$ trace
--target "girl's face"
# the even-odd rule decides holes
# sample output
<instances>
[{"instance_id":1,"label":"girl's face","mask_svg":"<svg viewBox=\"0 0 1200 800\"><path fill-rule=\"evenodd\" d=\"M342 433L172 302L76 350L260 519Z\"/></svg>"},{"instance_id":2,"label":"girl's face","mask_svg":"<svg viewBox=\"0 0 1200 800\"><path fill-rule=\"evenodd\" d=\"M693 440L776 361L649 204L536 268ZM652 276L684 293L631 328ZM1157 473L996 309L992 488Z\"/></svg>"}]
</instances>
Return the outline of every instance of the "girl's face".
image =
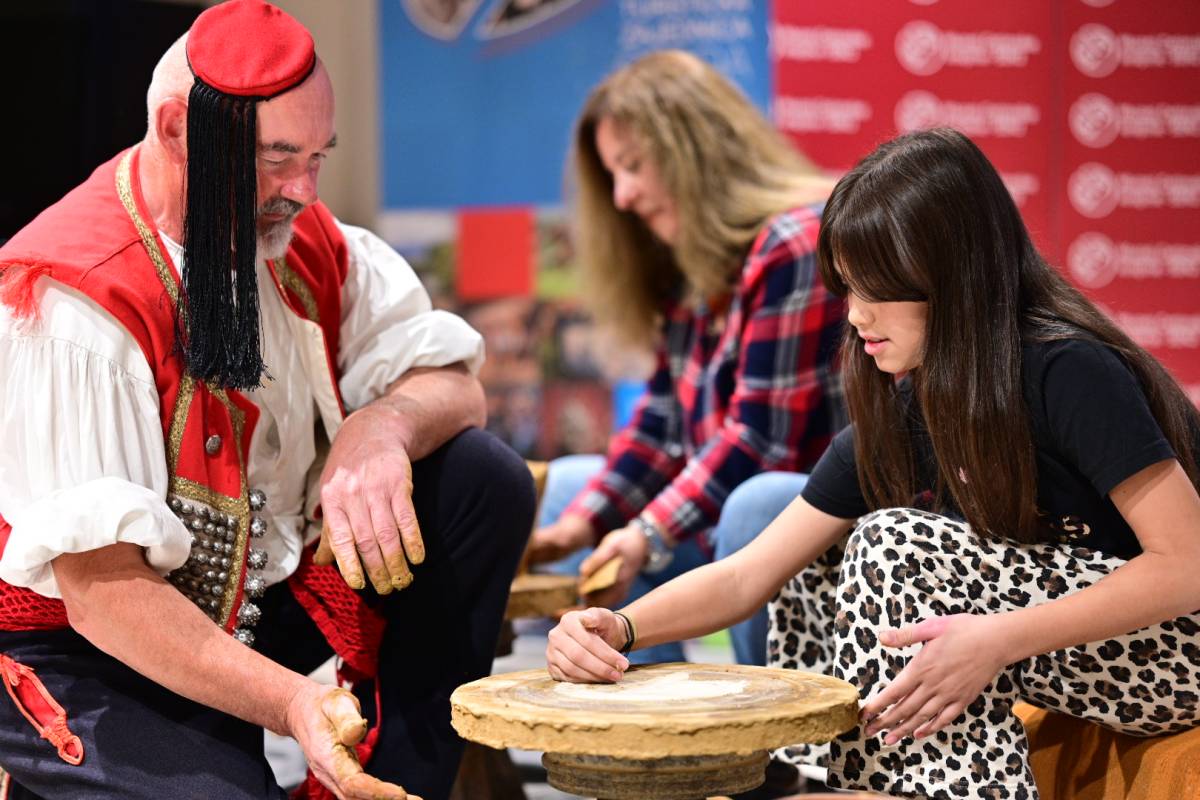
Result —
<instances>
[{"instance_id":1,"label":"girl's face","mask_svg":"<svg viewBox=\"0 0 1200 800\"><path fill-rule=\"evenodd\" d=\"M848 307L848 321L856 330L866 353L873 357L878 368L882 371L893 374L907 372L919 366L925 342L925 332L928 313L928 302L897 301L867 302L851 292L847 295Z\"/></svg>"},{"instance_id":2,"label":"girl's face","mask_svg":"<svg viewBox=\"0 0 1200 800\"><path fill-rule=\"evenodd\" d=\"M596 148L603 164L613 178L613 204L618 210L635 213L656 237L668 245L674 245L677 241L679 226L677 210L673 200L662 181L655 164L651 161L642 144L626 127L616 124L611 118L605 117L596 125L595 138Z\"/></svg>"}]
</instances>

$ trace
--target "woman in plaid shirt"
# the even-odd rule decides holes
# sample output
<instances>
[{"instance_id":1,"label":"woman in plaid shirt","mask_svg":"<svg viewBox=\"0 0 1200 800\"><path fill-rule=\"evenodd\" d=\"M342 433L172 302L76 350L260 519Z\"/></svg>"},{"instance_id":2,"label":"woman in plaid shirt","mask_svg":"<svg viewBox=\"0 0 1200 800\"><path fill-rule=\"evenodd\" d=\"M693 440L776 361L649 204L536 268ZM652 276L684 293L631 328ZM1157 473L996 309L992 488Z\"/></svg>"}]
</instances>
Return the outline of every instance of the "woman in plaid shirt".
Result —
<instances>
[{"instance_id":1,"label":"woman in plaid shirt","mask_svg":"<svg viewBox=\"0 0 1200 800\"><path fill-rule=\"evenodd\" d=\"M648 55L610 75L592 92L577 123L574 153L577 234L585 291L596 317L634 347L655 346L657 366L628 426L614 437L607 456L571 456L552 463L542 521L531 543L532 561L555 560L593 545L597 547L578 567L585 576L616 555L624 557L616 585L587 599L594 604L611 605L639 595L683 571L741 548L797 494L808 471L844 422L840 382L833 363L844 320L843 302L824 289L813 259L822 205L832 185L799 155L737 89L704 61L679 50ZM739 662L764 663L765 612L733 634ZM682 650L675 643L638 652L641 661L682 660Z\"/></svg>"}]
</instances>

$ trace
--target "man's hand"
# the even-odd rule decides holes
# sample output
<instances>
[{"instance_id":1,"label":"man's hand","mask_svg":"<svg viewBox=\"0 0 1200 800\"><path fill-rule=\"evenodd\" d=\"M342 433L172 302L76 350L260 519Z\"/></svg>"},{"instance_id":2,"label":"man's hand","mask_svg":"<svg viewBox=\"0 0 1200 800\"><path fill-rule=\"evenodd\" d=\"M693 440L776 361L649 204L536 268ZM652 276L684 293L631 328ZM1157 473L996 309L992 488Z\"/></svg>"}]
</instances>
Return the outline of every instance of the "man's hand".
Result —
<instances>
[{"instance_id":1,"label":"man's hand","mask_svg":"<svg viewBox=\"0 0 1200 800\"><path fill-rule=\"evenodd\" d=\"M580 576L585 579L615 556L620 555L623 560L615 581L611 586L585 598L591 604L598 606L612 607L623 602L628 594L632 584L647 560L649 547L644 534L634 524L608 533L594 551L580 564Z\"/></svg>"},{"instance_id":2,"label":"man's hand","mask_svg":"<svg viewBox=\"0 0 1200 800\"><path fill-rule=\"evenodd\" d=\"M393 784L384 782L365 773L357 759L354 748L367 733L367 721L362 718L357 700L351 693L344 689L309 682L289 703L286 716L289 732L301 745L309 766L320 781L341 800L421 800Z\"/></svg>"},{"instance_id":3,"label":"man's hand","mask_svg":"<svg viewBox=\"0 0 1200 800\"><path fill-rule=\"evenodd\" d=\"M995 615L956 614L928 619L918 624L882 631L880 641L886 647L901 648L920 642L925 643L890 685L864 705L861 712L868 736L887 729L886 744L893 744L908 736L918 739L933 734L951 722L973 701L1007 664L1006 654L1011 648L997 630Z\"/></svg>"},{"instance_id":4,"label":"man's hand","mask_svg":"<svg viewBox=\"0 0 1200 800\"><path fill-rule=\"evenodd\" d=\"M528 562L533 564L556 561L592 543L593 539L593 531L589 522L580 516L564 515L555 522L537 529L533 534L526 551Z\"/></svg>"},{"instance_id":5,"label":"man's hand","mask_svg":"<svg viewBox=\"0 0 1200 800\"><path fill-rule=\"evenodd\" d=\"M321 478L321 498L324 521L321 539L314 561L328 565L335 560L347 584L356 590L364 587L364 569L376 591L381 595L408 586L414 578L408 564L421 564L426 554L412 501L412 467L404 445L408 432L404 417L385 403L375 403L348 416L332 445Z\"/></svg>"},{"instance_id":6,"label":"man's hand","mask_svg":"<svg viewBox=\"0 0 1200 800\"><path fill-rule=\"evenodd\" d=\"M546 654L548 672L554 680L580 683L613 682L618 681L630 663L617 649L624 645L626 633L623 624L612 611L604 608L590 608L583 611L571 611L564 615L558 625L549 633Z\"/></svg>"}]
</instances>

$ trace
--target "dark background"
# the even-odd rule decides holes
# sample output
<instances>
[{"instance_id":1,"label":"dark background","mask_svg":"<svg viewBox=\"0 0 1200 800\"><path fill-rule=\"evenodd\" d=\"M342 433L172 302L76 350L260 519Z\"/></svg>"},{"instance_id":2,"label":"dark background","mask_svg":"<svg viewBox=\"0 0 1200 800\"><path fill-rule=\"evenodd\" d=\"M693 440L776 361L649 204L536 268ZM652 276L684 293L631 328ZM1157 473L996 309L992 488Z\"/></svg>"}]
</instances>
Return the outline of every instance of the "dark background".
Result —
<instances>
[{"instance_id":1,"label":"dark background","mask_svg":"<svg viewBox=\"0 0 1200 800\"><path fill-rule=\"evenodd\" d=\"M155 63L168 46L185 31L204 6L143 0L39 0L35 3L0 2L0 70L5 88L0 128L0 152L4 153L0 195L0 243L9 238L36 215L84 179L97 166L144 136L146 122L145 95Z\"/></svg>"}]
</instances>

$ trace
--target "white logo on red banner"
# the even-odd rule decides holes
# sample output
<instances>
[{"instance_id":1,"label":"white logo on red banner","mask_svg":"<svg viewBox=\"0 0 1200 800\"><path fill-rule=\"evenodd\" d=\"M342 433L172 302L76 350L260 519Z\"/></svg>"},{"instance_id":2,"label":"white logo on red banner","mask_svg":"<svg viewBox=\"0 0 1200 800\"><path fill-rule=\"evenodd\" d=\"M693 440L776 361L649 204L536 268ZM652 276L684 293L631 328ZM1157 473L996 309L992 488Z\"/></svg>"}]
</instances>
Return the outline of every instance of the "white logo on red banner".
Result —
<instances>
[{"instance_id":1,"label":"white logo on red banner","mask_svg":"<svg viewBox=\"0 0 1200 800\"><path fill-rule=\"evenodd\" d=\"M1019 138L1027 135L1031 127L1040 121L1041 115L1038 106L1027 103L1009 103L985 101L969 102L943 100L928 92L911 90L899 99L894 110L894 122L900 133L940 126L951 126L971 137Z\"/></svg>"},{"instance_id":2,"label":"white logo on red banner","mask_svg":"<svg viewBox=\"0 0 1200 800\"><path fill-rule=\"evenodd\" d=\"M1094 289L1106 286L1117 276L1120 266L1116 247L1110 238L1100 233L1090 232L1081 235L1072 242L1067 253L1067 265L1071 275L1079 285L1085 288Z\"/></svg>"},{"instance_id":3,"label":"white logo on red banner","mask_svg":"<svg viewBox=\"0 0 1200 800\"><path fill-rule=\"evenodd\" d=\"M857 98L796 97L780 96L775 102L773 108L775 123L781 130L796 133L823 133L854 134L860 131L864 123L872 117L872 106L865 101Z\"/></svg>"},{"instance_id":4,"label":"white logo on red banner","mask_svg":"<svg viewBox=\"0 0 1200 800\"><path fill-rule=\"evenodd\" d=\"M935 74L946 65L960 67L1025 67L1031 56L1042 50L1041 40L1033 34L1018 32L1013 33L981 31L966 32L943 30L929 22L918 20L907 23L898 31L894 44L897 60L910 73L923 76Z\"/></svg>"},{"instance_id":5,"label":"white logo on red banner","mask_svg":"<svg viewBox=\"0 0 1200 800\"><path fill-rule=\"evenodd\" d=\"M1158 208L1189 209L1200 208L1200 175L1192 174L1145 173L1115 173L1103 164L1089 162L1078 167L1068 180L1068 195L1075 210L1083 216L1098 219L1106 216L1118 207L1133 209L1151 209Z\"/></svg>"},{"instance_id":6,"label":"white logo on red banner","mask_svg":"<svg viewBox=\"0 0 1200 800\"><path fill-rule=\"evenodd\" d=\"M874 43L870 32L860 29L836 28L821 26L804 27L777 23L774 27L771 43L775 56L780 59L804 62L856 63L861 60L862 53L872 47Z\"/></svg>"},{"instance_id":7,"label":"white logo on red banner","mask_svg":"<svg viewBox=\"0 0 1200 800\"><path fill-rule=\"evenodd\" d=\"M1200 280L1200 243L1190 244L1157 242L1137 243L1124 241L1115 243L1105 235L1094 231L1081 234L1072 243L1067 252L1067 268L1080 286L1091 289L1103 288L1118 277L1129 280Z\"/></svg>"},{"instance_id":8,"label":"white logo on red banner","mask_svg":"<svg viewBox=\"0 0 1200 800\"><path fill-rule=\"evenodd\" d=\"M1133 139L1162 138L1200 138L1200 105L1115 103L1106 96L1096 93L1081 95L1071 107L1068 117L1071 130L1077 141L1088 147L1101 148L1113 142L1118 136Z\"/></svg>"},{"instance_id":9,"label":"white logo on red banner","mask_svg":"<svg viewBox=\"0 0 1200 800\"><path fill-rule=\"evenodd\" d=\"M1200 66L1200 36L1175 34L1118 34L1103 25L1093 23L1081 26L1072 37L1069 45L1072 61L1080 72L1091 77L1106 77L1120 66L1141 69L1168 67L1188 68Z\"/></svg>"},{"instance_id":10,"label":"white logo on red banner","mask_svg":"<svg viewBox=\"0 0 1200 800\"><path fill-rule=\"evenodd\" d=\"M1139 313L1119 312L1113 315L1115 321L1140 345L1147 348L1171 348L1188 349L1200 347L1200 314L1152 313Z\"/></svg>"},{"instance_id":11,"label":"white logo on red banner","mask_svg":"<svg viewBox=\"0 0 1200 800\"><path fill-rule=\"evenodd\" d=\"M930 75L939 71L946 62L946 46L939 28L931 23L920 21L913 21L904 26L896 35L895 44L896 55L901 65L910 72L917 75Z\"/></svg>"},{"instance_id":12,"label":"white logo on red banner","mask_svg":"<svg viewBox=\"0 0 1200 800\"><path fill-rule=\"evenodd\" d=\"M1099 24L1087 24L1080 27L1070 40L1069 48L1072 60L1078 70L1085 75L1092 77L1104 77L1110 74L1119 66L1121 59L1120 43L1116 35L1111 29Z\"/></svg>"},{"instance_id":13,"label":"white logo on red banner","mask_svg":"<svg viewBox=\"0 0 1200 800\"><path fill-rule=\"evenodd\" d=\"M1117 138L1121 127L1119 111L1116 105L1106 96L1094 92L1080 96L1072 105L1068 113L1069 126L1077 141L1088 147L1095 148L1105 147Z\"/></svg>"},{"instance_id":14,"label":"white logo on red banner","mask_svg":"<svg viewBox=\"0 0 1200 800\"><path fill-rule=\"evenodd\" d=\"M1029 197L1037 193L1041 187L1038 175L1026 172L1012 172L1002 171L1000 176L1016 205L1020 208L1024 207Z\"/></svg>"},{"instance_id":15,"label":"white logo on red banner","mask_svg":"<svg viewBox=\"0 0 1200 800\"><path fill-rule=\"evenodd\" d=\"M1116 176L1111 169L1101 164L1092 162L1081 165L1068 179L1068 196L1072 205L1078 213L1086 217L1097 219L1105 217L1116 208L1120 199Z\"/></svg>"}]
</instances>

